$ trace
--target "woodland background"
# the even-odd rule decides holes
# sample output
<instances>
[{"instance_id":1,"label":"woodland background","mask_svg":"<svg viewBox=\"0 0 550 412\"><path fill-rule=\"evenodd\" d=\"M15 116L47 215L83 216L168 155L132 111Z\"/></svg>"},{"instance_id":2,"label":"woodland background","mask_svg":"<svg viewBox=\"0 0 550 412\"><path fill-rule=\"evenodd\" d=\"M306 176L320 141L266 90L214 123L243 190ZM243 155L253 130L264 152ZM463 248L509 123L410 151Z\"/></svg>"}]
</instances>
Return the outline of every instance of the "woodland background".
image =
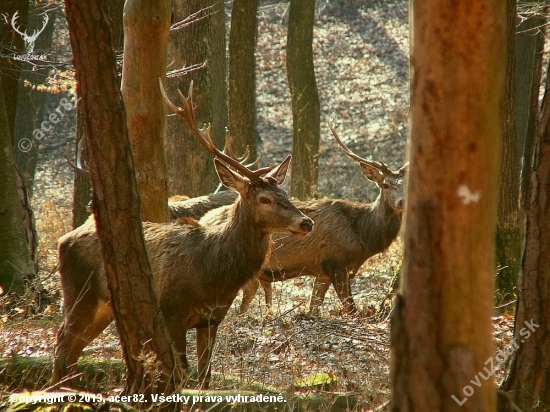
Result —
<instances>
[{"instance_id":1,"label":"woodland background","mask_svg":"<svg viewBox=\"0 0 550 412\"><path fill-rule=\"evenodd\" d=\"M313 43L314 63L321 110L318 195L372 202L376 192L364 179L356 165L339 153L326 125L329 120L353 150L362 156L385 162L394 169L404 163L407 145L409 113L409 5L406 1L317 1ZM399 239L387 252L368 261L353 285L354 296L362 309L360 318L341 317L335 294L326 300L320 317L313 319L304 314L311 283L307 278L276 285L274 314L267 316L259 296L250 311L242 317L234 309L222 325L214 359L214 372L280 388L291 388L299 380L318 373L338 376L338 383L328 389L354 393L358 408L373 408L386 402L390 395L389 356L390 335L388 311L393 280L402 266L402 245ZM53 354L54 333L61 320L59 280L56 271L56 238L71 230L74 171L65 159L65 146L68 142L74 152L77 110L69 110L63 120L39 142L33 139L33 150L25 155L35 156L36 170L31 174L21 173L26 182L39 240L36 262L38 270L32 287L16 302L5 296L2 308L0 353L6 358L18 355L39 359ZM292 148L292 108L285 68L287 2L263 2L258 8L258 40L256 48L256 107L257 153L262 156L262 165L280 161ZM24 66L20 93L30 97L29 105L15 125L28 127L13 137L15 143L58 107L61 98L75 90L67 28L61 5L52 2L31 5L31 17L47 12L50 17L50 45L36 45L46 51L53 64ZM506 269L522 263L517 249L513 259L500 256L502 285L497 283L497 310L493 319L496 353L509 346L513 335L513 314L509 304L517 299L517 265L509 279ZM518 54L529 48L521 46L521 34L534 42L532 55L542 56L545 2L537 3L538 8L519 6L516 20L516 2L508 1L508 15L520 35L515 40ZM537 127L530 125L539 113L521 113L522 107L538 108L538 97L533 104L533 91L546 80L536 77L544 63L540 62L529 69L517 64L517 73L523 70L532 76L528 87L514 87L511 92L520 101L522 92L532 100L504 119L521 133L522 128L536 134ZM5 393L26 388L33 381L34 389L47 388L47 364L38 372L9 375L8 369L3 368ZM113 324L88 351L95 359L121 358ZM109 372L98 377L94 389L107 392L121 386L120 375ZM497 381L502 381L509 364L498 364ZM226 2L225 6L225 24L230 25L232 3ZM174 184L170 194L198 195L209 192L177 191ZM172 173L184 174L194 167L172 166ZM8 24L2 24L3 36L12 29ZM44 99L39 107L33 99L39 95ZM519 215L527 211L527 204L522 202ZM503 193L515 193L502 183ZM543 400L535 410L547 410ZM518 139L517 148L529 147ZM530 24L534 29L529 31L520 24ZM515 62L529 62L520 56ZM549 400L543 388L541 398ZM327 394L326 405L333 401ZM15 156L26 156L14 150ZM546 87L540 86L541 97ZM187 66L198 62L182 62ZM516 170L519 183L519 164Z\"/></svg>"}]
</instances>

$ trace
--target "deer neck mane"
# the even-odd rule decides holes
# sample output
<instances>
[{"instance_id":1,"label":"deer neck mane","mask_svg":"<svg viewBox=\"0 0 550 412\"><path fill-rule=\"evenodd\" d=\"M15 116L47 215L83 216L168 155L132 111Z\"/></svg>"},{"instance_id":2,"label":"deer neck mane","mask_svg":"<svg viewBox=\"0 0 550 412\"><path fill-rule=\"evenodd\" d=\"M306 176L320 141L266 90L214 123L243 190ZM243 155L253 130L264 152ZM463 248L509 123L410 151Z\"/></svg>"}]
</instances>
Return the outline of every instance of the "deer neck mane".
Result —
<instances>
[{"instance_id":1,"label":"deer neck mane","mask_svg":"<svg viewBox=\"0 0 550 412\"><path fill-rule=\"evenodd\" d=\"M226 272L226 282L237 283L239 288L252 278L261 267L269 251L271 242L271 233L261 229L255 221L255 213L253 209L239 198L234 204L219 211L226 214L218 226L214 228L215 239L212 243L210 253L214 266L219 265L219 273Z\"/></svg>"},{"instance_id":2,"label":"deer neck mane","mask_svg":"<svg viewBox=\"0 0 550 412\"><path fill-rule=\"evenodd\" d=\"M401 226L402 216L402 212L393 210L384 199L381 192L373 203L368 205L360 220L359 228L362 241L366 250L371 256L381 252L388 248L398 235Z\"/></svg>"}]
</instances>

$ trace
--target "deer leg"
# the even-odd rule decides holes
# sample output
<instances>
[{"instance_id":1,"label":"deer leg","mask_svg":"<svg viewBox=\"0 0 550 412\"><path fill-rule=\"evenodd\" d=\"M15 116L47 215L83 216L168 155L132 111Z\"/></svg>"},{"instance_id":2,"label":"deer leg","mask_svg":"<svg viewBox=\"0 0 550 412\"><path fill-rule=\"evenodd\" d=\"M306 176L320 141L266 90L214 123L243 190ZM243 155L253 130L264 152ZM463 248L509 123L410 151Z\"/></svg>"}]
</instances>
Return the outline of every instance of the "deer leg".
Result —
<instances>
[{"instance_id":1,"label":"deer leg","mask_svg":"<svg viewBox=\"0 0 550 412\"><path fill-rule=\"evenodd\" d=\"M180 317L173 316L169 318L165 318L166 325L171 338L174 344L176 350L179 355L182 368L183 368L184 376L188 376L189 369L189 365L188 360L186 355L187 343L187 329L182 326Z\"/></svg>"},{"instance_id":2,"label":"deer leg","mask_svg":"<svg viewBox=\"0 0 550 412\"><path fill-rule=\"evenodd\" d=\"M210 361L212 350L214 345L218 327L217 325L208 327L200 328L196 328L197 355L198 359L198 374L200 386L201 389L208 389L211 374Z\"/></svg>"},{"instance_id":3,"label":"deer leg","mask_svg":"<svg viewBox=\"0 0 550 412\"><path fill-rule=\"evenodd\" d=\"M344 313L352 314L357 312L357 310L353 297L352 297L350 280L355 275L352 273L350 273L344 268L336 271L331 279L334 287L339 298L343 306Z\"/></svg>"},{"instance_id":4,"label":"deer leg","mask_svg":"<svg viewBox=\"0 0 550 412\"><path fill-rule=\"evenodd\" d=\"M271 282L260 279L260 284L262 287L264 291L265 297L265 301L266 305L270 308L272 307L272 286Z\"/></svg>"},{"instance_id":5,"label":"deer leg","mask_svg":"<svg viewBox=\"0 0 550 412\"><path fill-rule=\"evenodd\" d=\"M57 340L54 359L54 370L52 379L52 383L56 383L66 376L76 368L76 364L81 354L82 350L98 336L113 320L111 309L108 302L100 301L90 311L89 306L83 305L81 301L78 307L69 311L66 317L58 332Z\"/></svg>"},{"instance_id":6,"label":"deer leg","mask_svg":"<svg viewBox=\"0 0 550 412\"><path fill-rule=\"evenodd\" d=\"M309 312L314 315L318 315L326 293L330 286L331 282L330 278L323 275L315 277L313 289L310 301L310 308Z\"/></svg>"},{"instance_id":7,"label":"deer leg","mask_svg":"<svg viewBox=\"0 0 550 412\"><path fill-rule=\"evenodd\" d=\"M243 297L242 302L240 308L240 314L244 314L248 309L258 289L260 282L258 278L254 278L245 284L242 289L243 293Z\"/></svg>"}]
</instances>

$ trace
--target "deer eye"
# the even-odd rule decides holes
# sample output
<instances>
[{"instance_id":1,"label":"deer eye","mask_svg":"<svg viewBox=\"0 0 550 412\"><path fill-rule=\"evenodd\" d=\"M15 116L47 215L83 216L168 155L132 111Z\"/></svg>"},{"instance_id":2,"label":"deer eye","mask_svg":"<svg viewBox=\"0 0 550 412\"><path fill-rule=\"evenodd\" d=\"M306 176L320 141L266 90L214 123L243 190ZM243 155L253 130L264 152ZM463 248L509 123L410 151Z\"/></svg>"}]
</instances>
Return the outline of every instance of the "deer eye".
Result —
<instances>
[{"instance_id":1,"label":"deer eye","mask_svg":"<svg viewBox=\"0 0 550 412\"><path fill-rule=\"evenodd\" d=\"M390 187L390 185L386 183L383 183L382 185L383 189L389 189Z\"/></svg>"},{"instance_id":2,"label":"deer eye","mask_svg":"<svg viewBox=\"0 0 550 412\"><path fill-rule=\"evenodd\" d=\"M272 204L272 200L268 197L264 196L262 196L259 198L259 202L262 204Z\"/></svg>"}]
</instances>

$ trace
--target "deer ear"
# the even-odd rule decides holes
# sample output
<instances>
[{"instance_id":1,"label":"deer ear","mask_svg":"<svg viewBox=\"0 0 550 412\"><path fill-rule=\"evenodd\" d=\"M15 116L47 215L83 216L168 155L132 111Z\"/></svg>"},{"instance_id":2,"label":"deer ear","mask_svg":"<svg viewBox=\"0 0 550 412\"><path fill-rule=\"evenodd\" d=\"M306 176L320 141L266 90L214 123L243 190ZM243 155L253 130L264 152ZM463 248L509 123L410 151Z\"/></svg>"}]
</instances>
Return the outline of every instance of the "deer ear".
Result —
<instances>
[{"instance_id":1,"label":"deer ear","mask_svg":"<svg viewBox=\"0 0 550 412\"><path fill-rule=\"evenodd\" d=\"M288 155L282 163L271 171L264 177L266 178L270 178L274 179L277 183L279 185L281 185L284 181L285 180L288 169L291 162L291 155Z\"/></svg>"},{"instance_id":2,"label":"deer ear","mask_svg":"<svg viewBox=\"0 0 550 412\"><path fill-rule=\"evenodd\" d=\"M215 167L218 175L223 185L230 189L239 193L242 193L246 188L248 184L247 180L245 178L229 169L227 166L217 159L214 159Z\"/></svg>"},{"instance_id":3,"label":"deer ear","mask_svg":"<svg viewBox=\"0 0 550 412\"><path fill-rule=\"evenodd\" d=\"M368 164L364 163L360 163L360 166L364 175L367 179L375 182L379 185L383 184L384 179L384 175L376 168Z\"/></svg>"}]
</instances>

